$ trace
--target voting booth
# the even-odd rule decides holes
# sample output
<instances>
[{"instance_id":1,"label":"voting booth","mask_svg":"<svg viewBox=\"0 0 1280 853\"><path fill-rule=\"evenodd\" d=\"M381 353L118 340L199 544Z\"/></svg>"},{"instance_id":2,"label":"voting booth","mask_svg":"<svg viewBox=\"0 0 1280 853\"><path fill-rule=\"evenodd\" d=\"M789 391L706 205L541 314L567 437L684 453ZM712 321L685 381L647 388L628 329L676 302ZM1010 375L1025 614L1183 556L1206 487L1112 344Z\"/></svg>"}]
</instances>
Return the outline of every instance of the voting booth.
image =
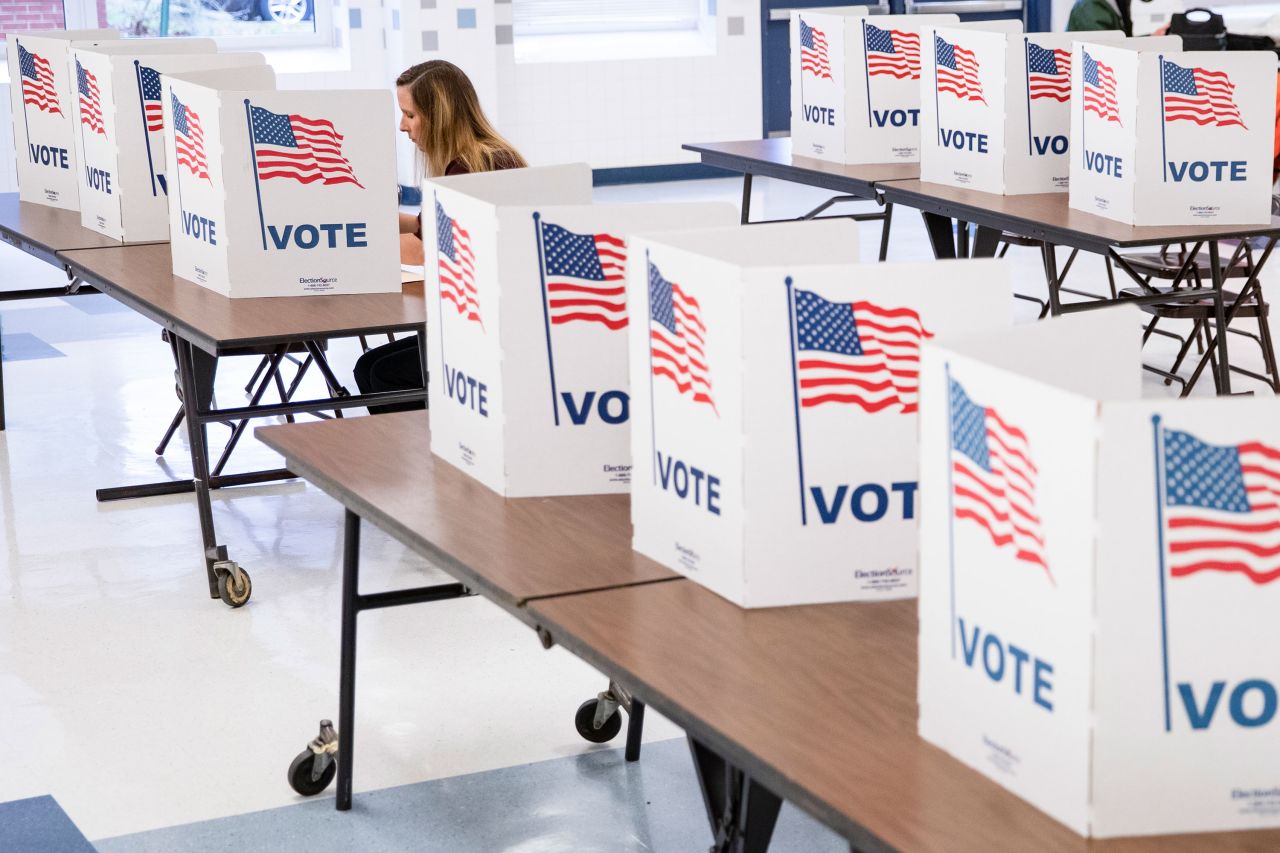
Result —
<instances>
[{"instance_id":1,"label":"voting booth","mask_svg":"<svg viewBox=\"0 0 1280 853\"><path fill-rule=\"evenodd\" d=\"M1280 764L1277 712L1280 578L1276 528L1280 527L1280 400L1267 398L1141 399L1140 311L1125 306L925 346L921 369L919 734L1084 836L1108 837L1280 826L1275 770Z\"/></svg>"},{"instance_id":2,"label":"voting booth","mask_svg":"<svg viewBox=\"0 0 1280 853\"><path fill-rule=\"evenodd\" d=\"M426 260L432 452L501 494L512 497L627 492L632 474L629 437L632 393L628 387L626 270L632 233L733 224L739 216L733 206L721 204L592 204L591 167L578 164L460 175L426 182L423 191L423 235Z\"/></svg>"},{"instance_id":3,"label":"voting booth","mask_svg":"<svg viewBox=\"0 0 1280 853\"><path fill-rule=\"evenodd\" d=\"M922 32L922 36L934 49L923 66L921 96L921 180L1000 194L1066 192L1068 187L1070 138L1071 48L1078 34L1021 33L1020 22L993 22L965 26L939 26ZM1096 41L1123 40L1123 32L1089 32L1089 38ZM1014 25L1004 32L992 29L1002 23Z\"/></svg>"},{"instance_id":4,"label":"voting booth","mask_svg":"<svg viewBox=\"0 0 1280 853\"><path fill-rule=\"evenodd\" d=\"M1252 225L1270 222L1276 82L1275 53L1267 51L1187 52L1159 45L1175 38L1103 44L1086 41L1076 43L1072 63L1071 186L1068 203L1073 208L1134 225Z\"/></svg>"},{"instance_id":5,"label":"voting booth","mask_svg":"<svg viewBox=\"0 0 1280 853\"><path fill-rule=\"evenodd\" d=\"M913 162L919 161L920 137L919 123L921 54L920 29L932 23L958 22L957 15L867 15L867 6L791 11L791 121L792 151L796 155L849 164Z\"/></svg>"},{"instance_id":6,"label":"voting booth","mask_svg":"<svg viewBox=\"0 0 1280 853\"><path fill-rule=\"evenodd\" d=\"M77 126L73 120L74 100L79 96L73 66L69 69L69 51L73 45L90 45L120 38L116 30L93 29L89 30L57 30L7 34L9 83L20 200L70 210L78 210L79 169L75 145Z\"/></svg>"},{"instance_id":7,"label":"voting booth","mask_svg":"<svg viewBox=\"0 0 1280 853\"><path fill-rule=\"evenodd\" d=\"M401 290L398 223L393 200L397 195L390 93L383 91L276 91L270 67L246 67L165 75L161 79L173 273L230 297L252 297L393 292Z\"/></svg>"},{"instance_id":8,"label":"voting booth","mask_svg":"<svg viewBox=\"0 0 1280 853\"><path fill-rule=\"evenodd\" d=\"M265 64L263 55L255 53L217 54L212 39L176 39L130 40L71 51L71 65L83 85L78 98L74 99L78 159L82 165L80 177L81 225L119 240L130 242L169 240L169 221L161 74Z\"/></svg>"},{"instance_id":9,"label":"voting booth","mask_svg":"<svg viewBox=\"0 0 1280 853\"><path fill-rule=\"evenodd\" d=\"M977 260L863 265L847 224L821 220L636 237L629 261L634 549L745 607L910 597L916 590L918 352L923 340L1010 323L1011 274L1001 260Z\"/></svg>"}]
</instances>

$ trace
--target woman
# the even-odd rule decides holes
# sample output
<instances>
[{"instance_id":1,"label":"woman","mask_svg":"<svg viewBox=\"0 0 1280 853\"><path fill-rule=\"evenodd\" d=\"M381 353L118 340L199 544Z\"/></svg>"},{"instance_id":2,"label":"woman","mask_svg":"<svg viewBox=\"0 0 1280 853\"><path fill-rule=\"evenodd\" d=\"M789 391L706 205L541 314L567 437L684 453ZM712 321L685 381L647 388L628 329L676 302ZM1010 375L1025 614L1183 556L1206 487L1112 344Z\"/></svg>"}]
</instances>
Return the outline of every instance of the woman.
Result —
<instances>
[{"instance_id":1,"label":"woman","mask_svg":"<svg viewBox=\"0 0 1280 853\"><path fill-rule=\"evenodd\" d=\"M524 167L528 164L512 145L497 133L484 114L473 86L463 71L448 61L433 60L410 67L396 79L396 96L402 115L399 127L416 146L421 156L420 167L430 177ZM416 335L369 350L357 360L354 371L356 383L362 393L420 388L424 383ZM400 213L402 263L420 265L424 262L421 217ZM370 407L371 414L425 408L421 402Z\"/></svg>"}]
</instances>

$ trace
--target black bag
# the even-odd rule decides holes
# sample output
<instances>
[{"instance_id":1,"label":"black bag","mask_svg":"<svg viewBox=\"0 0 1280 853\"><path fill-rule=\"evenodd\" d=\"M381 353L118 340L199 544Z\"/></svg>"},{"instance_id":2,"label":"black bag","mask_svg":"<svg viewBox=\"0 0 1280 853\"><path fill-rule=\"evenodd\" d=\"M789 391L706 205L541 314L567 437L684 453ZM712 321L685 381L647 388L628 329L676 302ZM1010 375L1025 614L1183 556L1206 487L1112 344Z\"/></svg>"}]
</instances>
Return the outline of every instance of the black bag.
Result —
<instances>
[{"instance_id":1,"label":"black bag","mask_svg":"<svg viewBox=\"0 0 1280 853\"><path fill-rule=\"evenodd\" d=\"M1208 9L1201 7L1191 9L1173 15L1170 22L1168 34L1182 37L1184 51L1203 51L1226 50L1227 34L1224 18L1219 14Z\"/></svg>"}]
</instances>

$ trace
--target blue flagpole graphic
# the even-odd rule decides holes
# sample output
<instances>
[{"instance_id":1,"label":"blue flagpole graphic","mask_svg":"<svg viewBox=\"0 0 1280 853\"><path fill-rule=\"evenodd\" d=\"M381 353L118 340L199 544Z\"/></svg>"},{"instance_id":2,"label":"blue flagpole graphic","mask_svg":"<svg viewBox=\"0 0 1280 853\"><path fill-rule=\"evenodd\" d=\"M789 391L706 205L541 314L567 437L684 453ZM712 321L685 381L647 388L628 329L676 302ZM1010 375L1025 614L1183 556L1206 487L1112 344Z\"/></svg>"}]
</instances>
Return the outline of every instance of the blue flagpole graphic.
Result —
<instances>
[{"instance_id":1,"label":"blue flagpole graphic","mask_svg":"<svg viewBox=\"0 0 1280 853\"><path fill-rule=\"evenodd\" d=\"M871 100L869 80L869 60L867 56L867 24L865 19L862 20L863 44L863 55L864 75L866 86L868 113L868 127L873 129L873 120Z\"/></svg>"},{"instance_id":2,"label":"blue flagpole graphic","mask_svg":"<svg viewBox=\"0 0 1280 853\"><path fill-rule=\"evenodd\" d=\"M797 351L796 313L792 278L788 275L785 279L789 323L790 347L796 438L802 526L807 526L807 509L805 475L803 455L798 379L796 363Z\"/></svg>"},{"instance_id":3,"label":"blue flagpole graphic","mask_svg":"<svg viewBox=\"0 0 1280 853\"><path fill-rule=\"evenodd\" d=\"M264 214L261 196L259 171L256 156L256 147L255 143L250 100L246 98L244 100L248 128L252 170L254 175L261 234L263 252L267 251L267 240Z\"/></svg>"},{"instance_id":4,"label":"blue flagpole graphic","mask_svg":"<svg viewBox=\"0 0 1280 853\"><path fill-rule=\"evenodd\" d=\"M947 454L946 463L948 490L948 530L949 562L951 641L951 657L956 659L956 636L957 630L955 596L955 554L954 531L955 525L954 502L953 469L954 443L954 417L952 403L952 382L949 362L945 362L944 367L947 391Z\"/></svg>"},{"instance_id":5,"label":"blue flagpole graphic","mask_svg":"<svg viewBox=\"0 0 1280 853\"><path fill-rule=\"evenodd\" d=\"M153 197L158 196L155 171L149 140L149 129L146 112L141 73L140 61L135 59L133 63L135 67L135 75L137 80L141 118L151 181Z\"/></svg>"},{"instance_id":6,"label":"blue flagpole graphic","mask_svg":"<svg viewBox=\"0 0 1280 853\"><path fill-rule=\"evenodd\" d=\"M1167 122L1165 108L1165 88L1164 71L1165 61L1162 54L1158 56L1159 61L1161 120L1162 162L1163 182L1168 182L1168 166L1167 153L1166 130Z\"/></svg>"},{"instance_id":7,"label":"blue flagpole graphic","mask_svg":"<svg viewBox=\"0 0 1280 853\"><path fill-rule=\"evenodd\" d=\"M438 195L433 189L433 216L435 223L435 234L434 238L437 259L436 268L437 280L435 288L437 296L438 308L440 320L436 334L440 341L442 362L447 372L447 360L445 356L444 335L445 320L442 302L441 288L439 283L440 259L440 238L439 231L440 227L439 218L441 211L438 200Z\"/></svg>"},{"instance_id":8,"label":"blue flagpole graphic","mask_svg":"<svg viewBox=\"0 0 1280 853\"><path fill-rule=\"evenodd\" d=\"M652 301L652 286L649 279L652 274L652 267L649 257L649 252L646 248L646 289L649 307L647 321L648 341L646 345L648 349L649 361L650 404L651 414L651 443L653 450L653 481L656 486L658 474L658 463L656 443L656 403L654 393L652 341L652 324L653 320Z\"/></svg>"},{"instance_id":9,"label":"blue flagpole graphic","mask_svg":"<svg viewBox=\"0 0 1280 853\"><path fill-rule=\"evenodd\" d=\"M1030 83L1031 66L1029 48L1030 46L1028 38L1024 37L1024 52L1025 74L1027 86L1027 109L1028 131L1028 156L1034 156ZM1055 62L1057 61L1057 57L1055 53Z\"/></svg>"},{"instance_id":10,"label":"blue flagpole graphic","mask_svg":"<svg viewBox=\"0 0 1280 853\"><path fill-rule=\"evenodd\" d=\"M27 116L27 106L25 96L22 97L23 109L23 123L26 134L28 146L27 150L29 162L35 162L30 141L30 133L29 124ZM20 43L15 39L15 47L20 48ZM20 67L19 72L19 78L22 76ZM19 80L17 85L21 85L21 80Z\"/></svg>"},{"instance_id":11,"label":"blue flagpole graphic","mask_svg":"<svg viewBox=\"0 0 1280 853\"><path fill-rule=\"evenodd\" d=\"M1171 699L1169 669L1167 608L1165 579L1166 575L1163 512L1165 501L1165 493L1163 475L1163 444L1160 424L1162 418L1158 415L1152 415L1154 448L1156 497L1158 559L1160 602L1161 634L1161 647L1163 671L1164 703L1164 723L1166 732L1171 732Z\"/></svg>"},{"instance_id":12,"label":"blue flagpole graphic","mask_svg":"<svg viewBox=\"0 0 1280 853\"><path fill-rule=\"evenodd\" d=\"M556 426L560 425L558 406L558 397L556 375L554 364L553 349L546 280L546 268L542 226L540 213L536 211L533 214L539 261L539 275L541 288L548 361L553 408L554 422Z\"/></svg>"}]
</instances>

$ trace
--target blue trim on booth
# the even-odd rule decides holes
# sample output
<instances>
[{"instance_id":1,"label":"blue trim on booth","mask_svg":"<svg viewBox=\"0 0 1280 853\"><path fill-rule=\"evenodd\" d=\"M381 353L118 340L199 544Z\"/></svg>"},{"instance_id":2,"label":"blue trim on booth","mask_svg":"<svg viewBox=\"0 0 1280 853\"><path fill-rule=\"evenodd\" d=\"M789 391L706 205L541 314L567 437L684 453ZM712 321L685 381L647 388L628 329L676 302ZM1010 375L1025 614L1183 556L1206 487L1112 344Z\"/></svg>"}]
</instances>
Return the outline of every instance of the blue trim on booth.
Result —
<instances>
[{"instance_id":1,"label":"blue trim on booth","mask_svg":"<svg viewBox=\"0 0 1280 853\"><path fill-rule=\"evenodd\" d=\"M708 166L698 163L686 163L649 166L600 169L593 170L593 186L602 186L735 177L739 177L740 173ZM404 206L420 206L422 202L421 188L404 185L399 185L399 203Z\"/></svg>"},{"instance_id":2,"label":"blue trim on booth","mask_svg":"<svg viewBox=\"0 0 1280 853\"><path fill-rule=\"evenodd\" d=\"M96 853L94 848L52 796L45 795L26 799L0 803L0 850L28 853Z\"/></svg>"}]
</instances>

